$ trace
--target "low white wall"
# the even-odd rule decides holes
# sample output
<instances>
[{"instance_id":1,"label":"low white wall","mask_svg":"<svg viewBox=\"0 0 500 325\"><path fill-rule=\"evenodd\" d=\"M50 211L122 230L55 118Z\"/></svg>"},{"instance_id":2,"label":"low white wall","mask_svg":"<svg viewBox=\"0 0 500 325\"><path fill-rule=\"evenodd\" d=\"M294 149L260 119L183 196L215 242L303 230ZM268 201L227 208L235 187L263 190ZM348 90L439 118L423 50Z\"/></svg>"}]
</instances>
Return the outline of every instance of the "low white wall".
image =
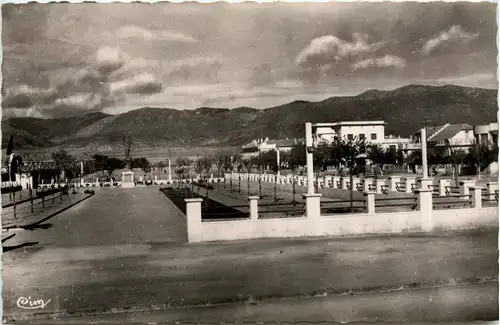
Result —
<instances>
[{"instance_id":1,"label":"low white wall","mask_svg":"<svg viewBox=\"0 0 500 325\"><path fill-rule=\"evenodd\" d=\"M498 223L499 211L498 207L485 207L487 208L471 209L450 209L436 210L433 212L434 218L434 228L449 230L470 229L484 227L498 227Z\"/></svg>"},{"instance_id":2,"label":"low white wall","mask_svg":"<svg viewBox=\"0 0 500 325\"><path fill-rule=\"evenodd\" d=\"M283 238L290 237L339 236L400 233L409 232L423 232L422 212L417 211L403 212L368 214L358 214L323 216L312 218L303 217L295 218L288 218L224 221L206 221L200 223L199 238L191 238L190 242L219 241L259 238ZM476 209L461 209L433 210L433 219L434 229L445 230L473 229L480 227L498 227L498 207Z\"/></svg>"}]
</instances>

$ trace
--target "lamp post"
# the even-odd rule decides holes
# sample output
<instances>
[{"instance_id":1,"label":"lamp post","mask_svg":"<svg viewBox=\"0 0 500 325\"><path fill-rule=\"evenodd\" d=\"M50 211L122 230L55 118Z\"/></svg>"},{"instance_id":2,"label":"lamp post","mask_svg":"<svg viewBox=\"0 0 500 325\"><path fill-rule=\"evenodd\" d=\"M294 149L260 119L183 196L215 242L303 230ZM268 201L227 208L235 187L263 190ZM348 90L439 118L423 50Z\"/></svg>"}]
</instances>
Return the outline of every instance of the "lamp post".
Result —
<instances>
[{"instance_id":1,"label":"lamp post","mask_svg":"<svg viewBox=\"0 0 500 325\"><path fill-rule=\"evenodd\" d=\"M277 162L277 176L280 176L280 151L278 147L276 150L276 152L277 158L276 156Z\"/></svg>"},{"instance_id":2,"label":"lamp post","mask_svg":"<svg viewBox=\"0 0 500 325\"><path fill-rule=\"evenodd\" d=\"M313 146L312 127L312 123L308 122L305 124L306 142L306 152L307 174L307 186L308 190L307 193L310 194L314 194L314 185L313 180L314 176L313 163Z\"/></svg>"},{"instance_id":3,"label":"lamp post","mask_svg":"<svg viewBox=\"0 0 500 325\"><path fill-rule=\"evenodd\" d=\"M423 175L423 179L427 179L429 177L428 170L427 151L427 140L426 131L425 127L421 129L421 133L422 151L422 163Z\"/></svg>"},{"instance_id":4,"label":"lamp post","mask_svg":"<svg viewBox=\"0 0 500 325\"><path fill-rule=\"evenodd\" d=\"M230 175L230 193L234 192L232 190L233 171L233 156L231 156L230 159L231 172Z\"/></svg>"}]
</instances>

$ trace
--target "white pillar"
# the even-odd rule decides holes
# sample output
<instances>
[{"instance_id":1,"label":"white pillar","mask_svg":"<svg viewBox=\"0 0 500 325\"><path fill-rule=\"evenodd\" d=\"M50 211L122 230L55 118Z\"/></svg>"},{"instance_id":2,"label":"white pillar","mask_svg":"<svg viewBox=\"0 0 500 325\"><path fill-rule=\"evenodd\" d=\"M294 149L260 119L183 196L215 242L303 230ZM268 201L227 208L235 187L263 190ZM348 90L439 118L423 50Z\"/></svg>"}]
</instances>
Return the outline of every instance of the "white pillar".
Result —
<instances>
[{"instance_id":1,"label":"white pillar","mask_svg":"<svg viewBox=\"0 0 500 325\"><path fill-rule=\"evenodd\" d=\"M382 187L387 184L385 184L385 180L381 179L377 179L374 181L376 188L375 192L378 194L383 194L382 191Z\"/></svg>"},{"instance_id":2,"label":"white pillar","mask_svg":"<svg viewBox=\"0 0 500 325\"><path fill-rule=\"evenodd\" d=\"M461 198L468 197L470 194L470 188L475 186L475 181L473 180L465 180L461 182L460 183L460 194Z\"/></svg>"},{"instance_id":3,"label":"white pillar","mask_svg":"<svg viewBox=\"0 0 500 325\"><path fill-rule=\"evenodd\" d=\"M201 242L202 238L202 225L201 204L204 199L198 198L191 198L183 200L186 202L186 214L187 224L188 242L192 243L193 242Z\"/></svg>"},{"instance_id":4,"label":"white pillar","mask_svg":"<svg viewBox=\"0 0 500 325\"><path fill-rule=\"evenodd\" d=\"M309 218L315 218L320 217L321 214L320 201L322 195L318 193L315 193L311 194L304 194L303 196L306 201L306 217Z\"/></svg>"},{"instance_id":5,"label":"white pillar","mask_svg":"<svg viewBox=\"0 0 500 325\"><path fill-rule=\"evenodd\" d=\"M419 189L423 189L433 191L433 189L431 185L433 185L433 179L429 178L423 178L419 180L420 185Z\"/></svg>"},{"instance_id":6,"label":"white pillar","mask_svg":"<svg viewBox=\"0 0 500 325\"><path fill-rule=\"evenodd\" d=\"M278 148L277 147L276 153L277 151L277 175L280 176L280 152Z\"/></svg>"},{"instance_id":7,"label":"white pillar","mask_svg":"<svg viewBox=\"0 0 500 325\"><path fill-rule=\"evenodd\" d=\"M375 195L376 193L372 191L369 191L364 193L366 201L366 208L367 206L366 213L369 214L375 214Z\"/></svg>"},{"instance_id":8,"label":"white pillar","mask_svg":"<svg viewBox=\"0 0 500 325\"><path fill-rule=\"evenodd\" d=\"M309 122L305 124L306 142L306 150L307 172L307 186L308 190L307 192L310 196L310 194L314 194L314 182L313 159L313 155L312 150L313 146L312 129L312 124Z\"/></svg>"},{"instance_id":9,"label":"white pillar","mask_svg":"<svg viewBox=\"0 0 500 325\"><path fill-rule=\"evenodd\" d=\"M439 182L439 196L446 196L446 187L451 185L451 181L447 179L440 179Z\"/></svg>"},{"instance_id":10,"label":"white pillar","mask_svg":"<svg viewBox=\"0 0 500 325\"><path fill-rule=\"evenodd\" d=\"M412 184L415 184L416 182L416 178L414 177L406 177L405 180L405 192L408 193L413 193Z\"/></svg>"},{"instance_id":11,"label":"white pillar","mask_svg":"<svg viewBox=\"0 0 500 325\"><path fill-rule=\"evenodd\" d=\"M425 127L421 129L421 133L422 155L422 163L423 175L423 179L427 179L429 174L428 173L427 153L427 138L426 131Z\"/></svg>"},{"instance_id":12,"label":"white pillar","mask_svg":"<svg viewBox=\"0 0 500 325\"><path fill-rule=\"evenodd\" d=\"M171 164L171 160L169 157L168 162L168 181L171 182L172 182L172 173Z\"/></svg>"},{"instance_id":13,"label":"white pillar","mask_svg":"<svg viewBox=\"0 0 500 325\"><path fill-rule=\"evenodd\" d=\"M340 181L341 183L341 189L346 190L348 189L348 186L347 185L350 180L348 177L341 177Z\"/></svg>"},{"instance_id":14,"label":"white pillar","mask_svg":"<svg viewBox=\"0 0 500 325\"><path fill-rule=\"evenodd\" d=\"M417 200L417 208L421 213L421 222L423 231L432 231L434 227L433 217L432 214L433 210L432 193L432 189L420 189L416 192L418 193Z\"/></svg>"},{"instance_id":15,"label":"white pillar","mask_svg":"<svg viewBox=\"0 0 500 325\"><path fill-rule=\"evenodd\" d=\"M478 209L482 208L482 187L478 186L475 186L470 189L474 192L472 192L472 207Z\"/></svg>"},{"instance_id":16,"label":"white pillar","mask_svg":"<svg viewBox=\"0 0 500 325\"><path fill-rule=\"evenodd\" d=\"M495 198L495 191L498 190L498 183L494 182L490 183L487 183L487 195L488 195L487 199L490 200L494 200Z\"/></svg>"},{"instance_id":17,"label":"white pillar","mask_svg":"<svg viewBox=\"0 0 500 325\"><path fill-rule=\"evenodd\" d=\"M391 191L397 191L397 184L400 180L400 177L398 176L390 176L387 178L387 182L388 190Z\"/></svg>"},{"instance_id":18,"label":"white pillar","mask_svg":"<svg viewBox=\"0 0 500 325\"><path fill-rule=\"evenodd\" d=\"M259 196L250 196L248 197L249 203L250 220L258 220L258 204Z\"/></svg>"},{"instance_id":19,"label":"white pillar","mask_svg":"<svg viewBox=\"0 0 500 325\"><path fill-rule=\"evenodd\" d=\"M364 192L373 192L370 189L370 185L374 184L373 183L373 179L369 178L365 178L364 180L363 178L363 188Z\"/></svg>"}]
</instances>

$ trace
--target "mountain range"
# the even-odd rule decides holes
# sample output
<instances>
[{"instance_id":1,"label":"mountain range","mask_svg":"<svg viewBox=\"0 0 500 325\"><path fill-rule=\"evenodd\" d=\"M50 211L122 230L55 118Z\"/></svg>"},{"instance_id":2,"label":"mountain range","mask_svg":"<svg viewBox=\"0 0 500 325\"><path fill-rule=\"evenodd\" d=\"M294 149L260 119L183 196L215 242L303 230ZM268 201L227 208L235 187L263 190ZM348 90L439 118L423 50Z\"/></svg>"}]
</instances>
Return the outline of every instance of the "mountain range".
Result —
<instances>
[{"instance_id":1,"label":"mountain range","mask_svg":"<svg viewBox=\"0 0 500 325\"><path fill-rule=\"evenodd\" d=\"M326 122L370 120L383 120L387 122L386 133L407 136L425 125L441 125L447 123L459 123L478 124L489 123L497 120L497 90L461 87L457 86L433 86L409 85L391 91L370 90L356 96L334 97L318 102L296 101L266 109L255 109L248 107L229 109L204 107L194 110L182 110L154 107L145 107L115 115L111 115L99 112L79 116L56 119L26 118L10 118L2 121L2 148L6 146L10 135L14 135L15 145L18 149L59 147L92 149L101 146L121 146L122 138L126 133L131 137L135 146L144 147L174 146L178 147L203 146L211 147L220 146L239 146L256 138L296 138L304 136L304 125L305 121L316 122Z\"/></svg>"}]
</instances>

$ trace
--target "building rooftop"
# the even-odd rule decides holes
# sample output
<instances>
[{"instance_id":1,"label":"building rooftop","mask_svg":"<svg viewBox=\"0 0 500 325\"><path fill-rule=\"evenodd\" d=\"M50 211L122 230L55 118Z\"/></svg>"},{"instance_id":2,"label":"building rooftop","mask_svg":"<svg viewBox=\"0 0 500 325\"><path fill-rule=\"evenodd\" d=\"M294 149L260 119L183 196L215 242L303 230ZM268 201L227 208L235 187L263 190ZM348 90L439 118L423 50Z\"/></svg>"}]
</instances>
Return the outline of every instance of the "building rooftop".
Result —
<instances>
[{"instance_id":1,"label":"building rooftop","mask_svg":"<svg viewBox=\"0 0 500 325\"><path fill-rule=\"evenodd\" d=\"M447 124L439 130L434 134L430 135L430 136L427 141L440 141L450 139L457 135L460 131L465 130L473 130L473 126L466 124Z\"/></svg>"},{"instance_id":2,"label":"building rooftop","mask_svg":"<svg viewBox=\"0 0 500 325\"><path fill-rule=\"evenodd\" d=\"M330 123L319 123L313 124L317 127L325 127L344 126L352 126L373 125L383 125L387 124L386 122L378 120L379 121L345 121Z\"/></svg>"}]
</instances>

